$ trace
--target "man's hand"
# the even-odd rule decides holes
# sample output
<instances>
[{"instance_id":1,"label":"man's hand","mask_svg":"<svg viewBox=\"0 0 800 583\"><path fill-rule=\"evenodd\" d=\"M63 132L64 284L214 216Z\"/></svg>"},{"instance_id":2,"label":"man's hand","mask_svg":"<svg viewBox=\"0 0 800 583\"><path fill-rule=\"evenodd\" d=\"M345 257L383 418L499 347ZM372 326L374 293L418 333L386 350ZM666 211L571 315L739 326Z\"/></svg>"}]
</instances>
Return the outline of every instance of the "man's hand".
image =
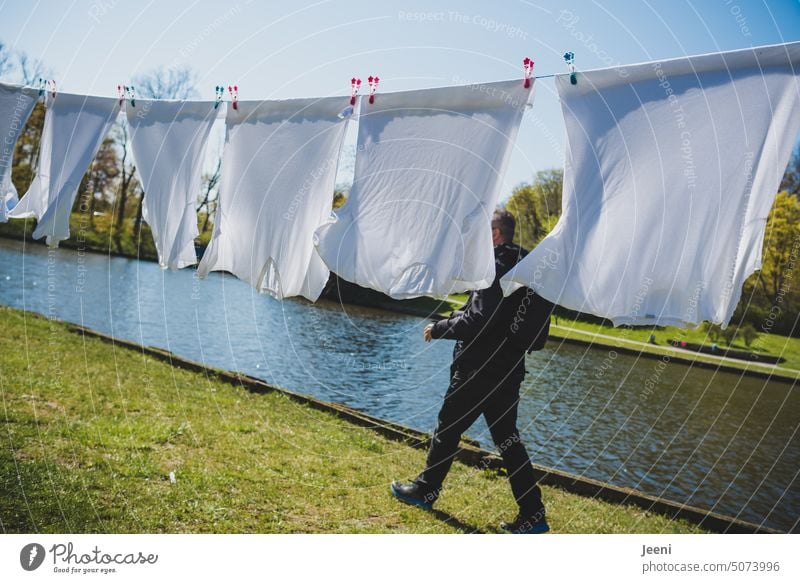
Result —
<instances>
[{"instance_id":1,"label":"man's hand","mask_svg":"<svg viewBox=\"0 0 800 583\"><path fill-rule=\"evenodd\" d=\"M425 341L425 342L429 342L432 340L432 336L433 324L429 324L424 328L423 333L423 337Z\"/></svg>"}]
</instances>

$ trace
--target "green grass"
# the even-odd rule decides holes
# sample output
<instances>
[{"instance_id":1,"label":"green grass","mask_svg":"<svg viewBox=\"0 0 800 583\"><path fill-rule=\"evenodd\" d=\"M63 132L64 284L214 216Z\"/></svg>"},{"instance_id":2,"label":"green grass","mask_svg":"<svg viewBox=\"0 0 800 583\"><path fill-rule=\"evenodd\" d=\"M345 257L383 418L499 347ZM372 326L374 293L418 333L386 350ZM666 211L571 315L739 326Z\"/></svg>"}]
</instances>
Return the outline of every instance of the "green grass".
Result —
<instances>
[{"instance_id":1,"label":"green grass","mask_svg":"<svg viewBox=\"0 0 800 583\"><path fill-rule=\"evenodd\" d=\"M656 345L662 349L672 349L667 343L667 339L676 339L694 343L712 344L712 340L701 330L686 330L673 327L655 328L649 327L617 328L558 317L552 323L590 334L602 334L639 342L647 342L651 333L655 335ZM778 367L800 371L800 339L768 333L761 333L750 348L739 342L734 342L731 348L779 356L786 359ZM585 338L585 336L572 334L557 328L553 330L554 335L580 338ZM691 358L695 357L694 353L680 350L670 352L675 353ZM719 362L714 359L704 359L710 362ZM760 369L751 362L749 366ZM725 343L719 342L720 346L726 347ZM698 355L698 359L703 360L702 355ZM734 361L729 363L738 366ZM747 366L742 362L741 367ZM600 343L605 341L600 339Z\"/></svg>"},{"instance_id":2,"label":"green grass","mask_svg":"<svg viewBox=\"0 0 800 583\"><path fill-rule=\"evenodd\" d=\"M66 325L13 309L0 307L0 437L0 526L3 532L199 533L204 532L372 532L449 533L475 529L495 533L497 521L513 516L515 508L505 477L455 463L436 515L398 503L387 493L391 479L412 477L423 465L425 452L389 440L323 412L296 403L280 393L255 394L205 375L178 369L138 352L67 332ZM553 531L580 533L699 533L698 527L628 506L619 506L545 487L544 492Z\"/></svg>"}]
</instances>

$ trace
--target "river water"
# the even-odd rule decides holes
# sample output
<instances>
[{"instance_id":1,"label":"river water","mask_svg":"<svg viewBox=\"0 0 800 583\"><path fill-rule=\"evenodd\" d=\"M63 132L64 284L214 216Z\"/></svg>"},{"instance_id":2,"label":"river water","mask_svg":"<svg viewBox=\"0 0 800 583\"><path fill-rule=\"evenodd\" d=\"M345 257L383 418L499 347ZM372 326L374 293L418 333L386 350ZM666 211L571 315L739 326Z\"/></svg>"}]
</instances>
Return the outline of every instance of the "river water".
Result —
<instances>
[{"instance_id":1,"label":"river water","mask_svg":"<svg viewBox=\"0 0 800 583\"><path fill-rule=\"evenodd\" d=\"M300 300L275 301L228 275L214 274L200 281L193 270L163 271L154 263L60 249L51 251L40 245L0 239L0 303L79 324L130 341L160 347L208 365L244 372L293 391L344 404L430 433L447 383L453 342L422 340L423 318L322 301L315 304ZM795 528L800 514L800 436L800 396L792 385L610 352L550 341L546 349L528 356L528 374L522 388L519 426L533 462L784 530ZM493 449L484 420L477 421L469 434L488 449Z\"/></svg>"}]
</instances>

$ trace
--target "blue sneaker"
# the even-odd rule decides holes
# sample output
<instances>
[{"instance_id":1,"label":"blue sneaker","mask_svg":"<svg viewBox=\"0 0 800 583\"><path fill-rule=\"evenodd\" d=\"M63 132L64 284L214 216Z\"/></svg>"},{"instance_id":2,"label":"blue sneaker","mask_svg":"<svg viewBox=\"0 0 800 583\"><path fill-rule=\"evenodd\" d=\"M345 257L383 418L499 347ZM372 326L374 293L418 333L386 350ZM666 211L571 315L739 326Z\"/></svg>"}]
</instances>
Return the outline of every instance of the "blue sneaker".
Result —
<instances>
[{"instance_id":1,"label":"blue sneaker","mask_svg":"<svg viewBox=\"0 0 800 583\"><path fill-rule=\"evenodd\" d=\"M520 515L512 522L501 522L500 528L505 531L514 534L542 534L547 533L550 529L543 512L540 512L532 516L524 517Z\"/></svg>"},{"instance_id":2,"label":"blue sneaker","mask_svg":"<svg viewBox=\"0 0 800 583\"><path fill-rule=\"evenodd\" d=\"M427 510L431 510L433 505L437 498L435 494L428 492L422 491L416 482L406 483L402 483L394 480L391 485L391 492L394 497L404 502Z\"/></svg>"}]
</instances>

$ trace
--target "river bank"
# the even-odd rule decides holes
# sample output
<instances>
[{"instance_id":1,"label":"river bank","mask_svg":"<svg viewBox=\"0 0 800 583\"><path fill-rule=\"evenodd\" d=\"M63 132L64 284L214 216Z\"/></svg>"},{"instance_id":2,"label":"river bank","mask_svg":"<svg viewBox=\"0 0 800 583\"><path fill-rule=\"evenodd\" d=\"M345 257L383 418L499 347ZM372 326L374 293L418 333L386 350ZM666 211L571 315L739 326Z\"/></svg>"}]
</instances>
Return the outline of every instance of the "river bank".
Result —
<instances>
[{"instance_id":1,"label":"river bank","mask_svg":"<svg viewBox=\"0 0 800 583\"><path fill-rule=\"evenodd\" d=\"M671 346L664 341L669 337L706 343L711 342L704 333L668 327L655 330L648 328L616 328L593 323L556 317L551 328L551 342L566 342L606 351L618 351L644 358L660 360L736 373L774 381L793 384L800 380L800 340L769 333L762 333L756 342L767 353L783 357L786 361L780 365L770 365L692 352ZM443 301L426 298L418 298L411 300L395 300L377 292L360 287L340 279L333 274L321 297L333 301L433 319L444 317L463 302L465 295L455 295ZM100 238L77 241L72 239L62 242L63 247L107 256L124 257L153 262L158 261L152 244L148 246L135 245L128 237L121 244L122 249L136 249L136 253L115 251L112 242ZM34 222L26 220L0 224L0 237L24 241L37 245L43 244L30 238ZM82 215L75 213L73 217L73 230L77 232ZM652 332L658 339L658 345L646 342ZM150 237L149 232L143 231L142 237ZM200 256L204 246L197 248Z\"/></svg>"},{"instance_id":2,"label":"river bank","mask_svg":"<svg viewBox=\"0 0 800 583\"><path fill-rule=\"evenodd\" d=\"M70 332L69 325L5 306L0 311L4 333L0 338L0 384L5 411L3 422L8 445L0 450L0 518L5 532L405 532L410 533L497 532L497 523L514 514L514 505L504 476L456 463L435 514L397 503L387 492L391 479L412 477L424 461L425 452L385 438L330 413L306 406L277 391L259 394L220 380L213 375L183 370L150 355ZM703 532L699 527L634 507L617 505L543 486L553 531L580 533L670 533Z\"/></svg>"}]
</instances>

